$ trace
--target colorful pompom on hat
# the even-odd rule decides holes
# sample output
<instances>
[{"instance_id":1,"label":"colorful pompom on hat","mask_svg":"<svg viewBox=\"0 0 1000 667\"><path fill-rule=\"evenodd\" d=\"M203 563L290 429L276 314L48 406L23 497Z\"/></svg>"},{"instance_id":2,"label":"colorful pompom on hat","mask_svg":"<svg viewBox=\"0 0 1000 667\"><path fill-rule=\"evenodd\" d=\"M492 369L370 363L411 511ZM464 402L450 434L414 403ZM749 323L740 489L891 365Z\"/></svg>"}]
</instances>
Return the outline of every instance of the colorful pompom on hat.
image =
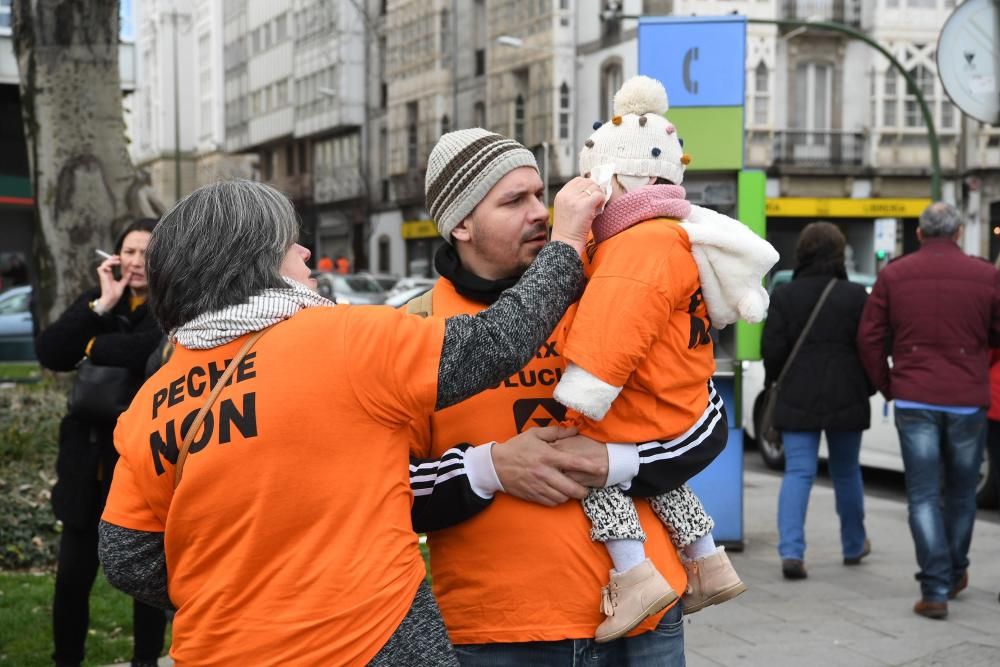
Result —
<instances>
[{"instance_id":1,"label":"colorful pompom on hat","mask_svg":"<svg viewBox=\"0 0 1000 667\"><path fill-rule=\"evenodd\" d=\"M662 177L678 185L682 183L686 163L691 160L684 153L675 128L665 117L668 107L667 93L660 81L640 75L627 80L614 97L614 118L596 128L579 153L579 172L586 177L597 166L614 163L616 175L636 177Z\"/></svg>"}]
</instances>

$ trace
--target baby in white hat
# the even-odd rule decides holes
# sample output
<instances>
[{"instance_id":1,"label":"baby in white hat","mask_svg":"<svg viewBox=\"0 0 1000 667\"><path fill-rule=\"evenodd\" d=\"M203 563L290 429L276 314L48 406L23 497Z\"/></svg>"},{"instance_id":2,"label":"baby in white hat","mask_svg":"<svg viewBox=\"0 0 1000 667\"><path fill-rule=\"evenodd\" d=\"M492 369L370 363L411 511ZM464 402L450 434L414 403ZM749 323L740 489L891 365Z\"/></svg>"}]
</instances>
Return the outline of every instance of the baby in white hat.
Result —
<instances>
[{"instance_id":1,"label":"baby in white hat","mask_svg":"<svg viewBox=\"0 0 1000 667\"><path fill-rule=\"evenodd\" d=\"M673 125L664 116L668 106L666 92L657 80L641 76L628 80L614 97L615 117L596 127L579 154L580 171L583 177L612 172L608 204L593 226L593 238L585 259L588 284L562 346L569 364L555 392L555 398L576 412L571 419L584 435L602 442L637 442L631 481L604 489L594 489L582 503L592 525L592 539L605 543L613 563L609 585L602 590L605 620L596 631L597 642L616 640L677 599L677 595L644 551L645 532L634 504L628 495L645 498L681 553L689 584L684 598L686 615L732 598L746 590L722 548L712 540L713 521L684 481L709 464L725 446L728 430L723 402L711 381L715 368L711 327L721 328L740 319L759 321L766 314L768 299L760 280L779 258L772 247L735 219L690 204L681 185L689 158Z\"/></svg>"}]
</instances>

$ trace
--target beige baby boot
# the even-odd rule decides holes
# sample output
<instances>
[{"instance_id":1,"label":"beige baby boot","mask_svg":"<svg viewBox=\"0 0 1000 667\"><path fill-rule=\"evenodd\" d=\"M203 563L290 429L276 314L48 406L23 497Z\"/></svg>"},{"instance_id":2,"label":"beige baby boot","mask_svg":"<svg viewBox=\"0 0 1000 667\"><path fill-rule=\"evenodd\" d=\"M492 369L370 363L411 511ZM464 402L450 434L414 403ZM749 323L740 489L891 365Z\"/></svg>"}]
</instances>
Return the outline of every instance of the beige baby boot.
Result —
<instances>
[{"instance_id":1,"label":"beige baby boot","mask_svg":"<svg viewBox=\"0 0 1000 667\"><path fill-rule=\"evenodd\" d=\"M716 552L710 556L692 560L682 559L688 578L688 585L683 597L685 615L693 614L707 606L722 603L739 595L745 591L746 587L734 569L723 547L717 547Z\"/></svg>"},{"instance_id":2,"label":"beige baby boot","mask_svg":"<svg viewBox=\"0 0 1000 667\"><path fill-rule=\"evenodd\" d=\"M611 570L610 584L602 589L602 612L608 617L598 627L594 639L599 643L612 641L623 636L633 629L647 617L663 609L677 599L677 594L648 558L640 564L622 573Z\"/></svg>"}]
</instances>

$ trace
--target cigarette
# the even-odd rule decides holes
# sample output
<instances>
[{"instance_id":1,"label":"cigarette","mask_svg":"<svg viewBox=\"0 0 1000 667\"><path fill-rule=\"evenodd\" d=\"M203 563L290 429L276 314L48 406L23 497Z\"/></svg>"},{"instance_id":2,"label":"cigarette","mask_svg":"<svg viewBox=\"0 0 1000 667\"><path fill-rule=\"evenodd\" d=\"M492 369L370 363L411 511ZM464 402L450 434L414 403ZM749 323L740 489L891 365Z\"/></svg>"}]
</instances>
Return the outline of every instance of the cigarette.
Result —
<instances>
[{"instance_id":1,"label":"cigarette","mask_svg":"<svg viewBox=\"0 0 1000 667\"><path fill-rule=\"evenodd\" d=\"M97 255L103 259L111 259L112 255L102 250L98 249L95 250L95 251Z\"/></svg>"}]
</instances>

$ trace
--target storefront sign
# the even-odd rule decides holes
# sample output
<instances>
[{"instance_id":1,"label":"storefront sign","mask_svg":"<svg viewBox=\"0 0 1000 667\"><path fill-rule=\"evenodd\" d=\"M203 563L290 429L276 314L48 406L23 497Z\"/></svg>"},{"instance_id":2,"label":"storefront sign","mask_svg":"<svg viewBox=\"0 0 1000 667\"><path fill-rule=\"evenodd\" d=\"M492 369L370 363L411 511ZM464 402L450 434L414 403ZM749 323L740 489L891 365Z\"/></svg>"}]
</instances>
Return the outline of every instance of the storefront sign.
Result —
<instances>
[{"instance_id":1,"label":"storefront sign","mask_svg":"<svg viewBox=\"0 0 1000 667\"><path fill-rule=\"evenodd\" d=\"M819 218L917 218L930 203L930 199L919 198L907 199L884 199L876 198L864 199L842 198L768 198L766 204L766 213L768 217Z\"/></svg>"},{"instance_id":2,"label":"storefront sign","mask_svg":"<svg viewBox=\"0 0 1000 667\"><path fill-rule=\"evenodd\" d=\"M431 238L439 236L437 227L433 220L413 220L403 222L401 228L401 235L403 239L410 239Z\"/></svg>"}]
</instances>

